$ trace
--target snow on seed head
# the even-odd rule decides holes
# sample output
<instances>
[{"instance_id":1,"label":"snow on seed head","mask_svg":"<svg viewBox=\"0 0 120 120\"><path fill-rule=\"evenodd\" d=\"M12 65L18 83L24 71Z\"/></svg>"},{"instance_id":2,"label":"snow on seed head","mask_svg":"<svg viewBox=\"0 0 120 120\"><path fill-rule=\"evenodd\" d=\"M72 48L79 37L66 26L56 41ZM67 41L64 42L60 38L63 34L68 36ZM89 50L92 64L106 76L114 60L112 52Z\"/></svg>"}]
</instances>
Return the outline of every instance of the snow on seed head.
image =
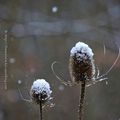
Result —
<instances>
[{"instance_id":1,"label":"snow on seed head","mask_svg":"<svg viewBox=\"0 0 120 120\"><path fill-rule=\"evenodd\" d=\"M91 48L86 44L82 42L77 42L79 43L76 43L75 47L72 48L70 52L71 53L70 56L72 56L76 55L79 60L82 59L87 59L87 55L90 59L93 57L94 53L93 53Z\"/></svg>"},{"instance_id":2,"label":"snow on seed head","mask_svg":"<svg viewBox=\"0 0 120 120\"><path fill-rule=\"evenodd\" d=\"M76 82L78 83L83 80L92 79L95 73L95 69L93 57L94 53L93 53L91 48L86 44L82 42L78 42L71 50L70 52L69 67L71 78L74 81L72 82Z\"/></svg>"},{"instance_id":3,"label":"snow on seed head","mask_svg":"<svg viewBox=\"0 0 120 120\"><path fill-rule=\"evenodd\" d=\"M32 99L35 103L40 104L40 102L43 104L50 99L52 91L51 92L50 86L48 82L45 81L47 80L41 79L36 79L38 80L34 81L32 86L31 87L30 94Z\"/></svg>"}]
</instances>

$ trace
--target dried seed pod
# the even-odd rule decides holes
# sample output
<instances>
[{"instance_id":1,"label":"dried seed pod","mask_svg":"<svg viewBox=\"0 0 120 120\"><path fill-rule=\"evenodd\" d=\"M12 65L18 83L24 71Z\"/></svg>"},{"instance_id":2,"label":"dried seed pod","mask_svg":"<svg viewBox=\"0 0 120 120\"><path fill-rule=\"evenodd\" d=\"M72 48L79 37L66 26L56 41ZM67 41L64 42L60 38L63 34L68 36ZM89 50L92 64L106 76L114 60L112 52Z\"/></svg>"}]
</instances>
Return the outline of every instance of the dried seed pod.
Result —
<instances>
[{"instance_id":1,"label":"dried seed pod","mask_svg":"<svg viewBox=\"0 0 120 120\"><path fill-rule=\"evenodd\" d=\"M75 47L72 48L70 52L69 67L70 75L73 82L78 83L81 81L86 80L93 79L94 77L95 72L95 68L94 64L93 55L94 55L91 48L86 44L82 42L77 42L79 43L76 43Z\"/></svg>"},{"instance_id":2,"label":"dried seed pod","mask_svg":"<svg viewBox=\"0 0 120 120\"><path fill-rule=\"evenodd\" d=\"M36 104L40 104L41 101L42 105L47 101L49 100L52 92L50 89L50 87L49 83L44 80L45 79L36 79L38 80L34 81L32 87L31 85L30 95L32 99Z\"/></svg>"}]
</instances>

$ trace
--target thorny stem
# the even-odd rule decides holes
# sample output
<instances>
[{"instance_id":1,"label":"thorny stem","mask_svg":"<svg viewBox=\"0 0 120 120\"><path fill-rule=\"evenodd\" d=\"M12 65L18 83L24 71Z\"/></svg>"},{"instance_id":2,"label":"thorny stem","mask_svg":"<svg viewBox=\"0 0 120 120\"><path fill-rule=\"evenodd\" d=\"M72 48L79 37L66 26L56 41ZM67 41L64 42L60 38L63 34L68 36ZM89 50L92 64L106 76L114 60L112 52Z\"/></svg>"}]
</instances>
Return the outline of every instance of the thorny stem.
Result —
<instances>
[{"instance_id":1,"label":"thorny stem","mask_svg":"<svg viewBox=\"0 0 120 120\"><path fill-rule=\"evenodd\" d=\"M40 120L43 120L43 116L42 107L42 95L40 95L40 102L39 107L40 111L39 109L40 114L40 118L39 116Z\"/></svg>"},{"instance_id":2,"label":"thorny stem","mask_svg":"<svg viewBox=\"0 0 120 120\"><path fill-rule=\"evenodd\" d=\"M78 113L78 120L83 120L83 111L84 113L83 108L84 104L85 92L85 85L86 81L84 79L81 83L81 87L80 85L81 88L79 100Z\"/></svg>"}]
</instances>

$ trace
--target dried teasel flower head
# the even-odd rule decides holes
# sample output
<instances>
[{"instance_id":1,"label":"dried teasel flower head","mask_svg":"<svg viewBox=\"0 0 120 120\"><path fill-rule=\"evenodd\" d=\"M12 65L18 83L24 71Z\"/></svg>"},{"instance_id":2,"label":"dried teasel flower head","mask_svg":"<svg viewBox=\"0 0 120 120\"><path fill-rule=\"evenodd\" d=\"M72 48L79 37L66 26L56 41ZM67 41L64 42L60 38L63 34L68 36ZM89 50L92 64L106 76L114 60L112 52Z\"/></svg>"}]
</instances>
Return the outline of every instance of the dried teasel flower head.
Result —
<instances>
[{"instance_id":1,"label":"dried teasel flower head","mask_svg":"<svg viewBox=\"0 0 120 120\"><path fill-rule=\"evenodd\" d=\"M51 92L50 87L50 86L48 82L47 82L43 79L36 79L38 80L34 81L32 87L31 85L30 95L32 99L36 104L40 104L40 102L43 104L48 101L51 97L52 90Z\"/></svg>"},{"instance_id":2,"label":"dried teasel flower head","mask_svg":"<svg viewBox=\"0 0 120 120\"><path fill-rule=\"evenodd\" d=\"M72 81L76 83L80 83L80 81L93 79L93 77L95 73L95 68L94 64L93 55L94 55L91 48L86 44L82 42L77 42L79 43L76 43L75 47L72 48L70 52L69 67L70 74Z\"/></svg>"}]
</instances>

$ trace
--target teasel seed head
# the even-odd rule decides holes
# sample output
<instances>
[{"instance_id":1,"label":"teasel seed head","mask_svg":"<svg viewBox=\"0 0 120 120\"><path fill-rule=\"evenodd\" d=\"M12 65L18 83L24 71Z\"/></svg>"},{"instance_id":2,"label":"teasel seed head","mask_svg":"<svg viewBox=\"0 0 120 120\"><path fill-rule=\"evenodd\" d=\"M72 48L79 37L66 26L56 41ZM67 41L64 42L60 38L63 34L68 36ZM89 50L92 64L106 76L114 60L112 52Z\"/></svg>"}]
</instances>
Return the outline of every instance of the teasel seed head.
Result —
<instances>
[{"instance_id":1,"label":"teasel seed head","mask_svg":"<svg viewBox=\"0 0 120 120\"><path fill-rule=\"evenodd\" d=\"M77 42L79 43L76 43L75 47L72 48L70 52L69 67L70 74L72 81L76 83L80 83L80 81L94 79L95 69L94 63L93 56L94 55L91 48L86 44L82 42Z\"/></svg>"},{"instance_id":2,"label":"teasel seed head","mask_svg":"<svg viewBox=\"0 0 120 120\"><path fill-rule=\"evenodd\" d=\"M30 95L32 99L36 104L40 104L41 101L42 105L44 105L51 97L51 95L52 91L51 91L49 83L47 82L43 79L36 79L38 80L34 81L32 86L31 87L30 91Z\"/></svg>"}]
</instances>

